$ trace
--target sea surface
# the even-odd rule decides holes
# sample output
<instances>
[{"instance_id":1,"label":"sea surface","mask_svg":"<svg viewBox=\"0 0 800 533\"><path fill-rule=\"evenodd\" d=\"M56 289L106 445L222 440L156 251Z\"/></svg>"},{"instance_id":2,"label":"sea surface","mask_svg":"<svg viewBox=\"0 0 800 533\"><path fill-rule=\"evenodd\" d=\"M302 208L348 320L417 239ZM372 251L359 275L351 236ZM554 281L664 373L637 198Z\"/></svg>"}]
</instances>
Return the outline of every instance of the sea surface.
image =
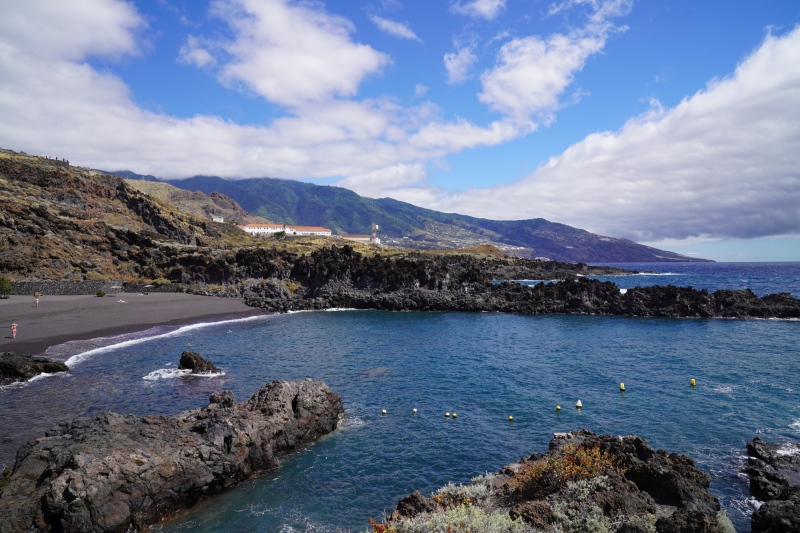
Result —
<instances>
[{"instance_id":1,"label":"sea surface","mask_svg":"<svg viewBox=\"0 0 800 533\"><path fill-rule=\"evenodd\" d=\"M773 320L679 319L477 313L428 313L343 310L275 315L177 328L158 328L142 333L54 347L49 354L69 362L72 372L0 389L0 466L11 465L18 445L41 435L58 421L108 410L139 414L171 414L205 405L211 392L229 388L239 400L246 399L261 385L273 379L320 378L342 396L347 414L340 430L289 458L276 470L208 500L156 530L167 532L258 532L365 531L368 517L378 518L392 510L401 497L417 489L426 494L449 482L462 483L534 452L545 451L553 433L584 428L600 433L641 435L654 447L688 454L713 478L710 490L720 500L739 531L749 531L749 516L757 502L748 496L747 479L741 472L746 460L745 442L755 436L783 444L788 452L800 438L800 322ZM750 288L760 295L786 291L800 297L800 263L748 264L693 263L625 266L661 273L613 278L622 287L656 284L692 285L696 288ZM221 377L189 377L175 369L181 352L189 347L226 371ZM573 407L579 398L585 407L579 411ZM445 412L458 413L457 419L443 417Z\"/></svg>"}]
</instances>

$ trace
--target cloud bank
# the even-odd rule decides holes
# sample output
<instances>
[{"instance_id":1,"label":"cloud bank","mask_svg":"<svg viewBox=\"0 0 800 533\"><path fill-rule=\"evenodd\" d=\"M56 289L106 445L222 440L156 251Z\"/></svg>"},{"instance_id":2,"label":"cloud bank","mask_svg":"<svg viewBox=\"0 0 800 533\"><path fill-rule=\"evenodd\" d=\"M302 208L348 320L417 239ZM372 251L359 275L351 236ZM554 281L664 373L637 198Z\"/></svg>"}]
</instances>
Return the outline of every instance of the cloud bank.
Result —
<instances>
[{"instance_id":1,"label":"cloud bank","mask_svg":"<svg viewBox=\"0 0 800 533\"><path fill-rule=\"evenodd\" d=\"M0 1L0 131L0 146L63 157L93 168L128 169L169 178L205 174L230 177L341 178L340 184L372 197L390 196L431 208L499 219L547 218L600 233L653 242L662 239L757 237L800 233L800 28L781 36L770 35L728 78L714 81L673 108L665 110L655 102L650 112L627 122L620 131L593 133L514 184L455 193L428 185L428 169L449 155L473 148L503 144L540 129L557 112L576 73L621 29L609 22L630 8L629 0L573 0L554 5L555 12L578 6L588 14L583 27L546 36L505 37L494 64L481 73L479 99L497 117L482 125L464 118L445 119L436 103L424 100L427 90L417 83L415 106L404 106L390 98L358 99L359 87L371 76L380 76L390 60L386 54L354 39L352 22L325 11L318 3L283 0L213 0L211 14L226 23L227 35L189 35L175 59L201 68L232 90L242 91L284 110L283 115L265 124L243 125L207 114L183 119L140 108L122 78L88 64L90 58L135 60L143 54L146 21L129 3L119 0L85 0L70 9L44 0ZM481 19L495 18L506 5L501 0L451 3ZM456 53L452 71L467 76L475 61L459 71Z\"/></svg>"},{"instance_id":2,"label":"cloud bank","mask_svg":"<svg viewBox=\"0 0 800 533\"><path fill-rule=\"evenodd\" d=\"M488 189L475 189L431 203L430 207L490 217L513 219L540 216L604 234L652 242L663 239L710 238L750 238L774 235L800 234L800 117L800 27L782 37L768 35L761 46L745 59L729 78L711 81L708 86L667 111L655 103L649 113L628 121L620 131L591 134L517 183Z\"/></svg>"}]
</instances>

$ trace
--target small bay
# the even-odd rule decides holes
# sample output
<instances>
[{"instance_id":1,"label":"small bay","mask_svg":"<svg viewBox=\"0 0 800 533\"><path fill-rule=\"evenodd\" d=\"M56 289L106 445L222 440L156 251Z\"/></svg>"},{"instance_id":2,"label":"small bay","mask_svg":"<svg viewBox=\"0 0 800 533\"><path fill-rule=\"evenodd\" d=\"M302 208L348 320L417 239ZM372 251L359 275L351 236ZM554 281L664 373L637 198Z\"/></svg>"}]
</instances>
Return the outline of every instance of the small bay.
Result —
<instances>
[{"instance_id":1,"label":"small bay","mask_svg":"<svg viewBox=\"0 0 800 533\"><path fill-rule=\"evenodd\" d=\"M204 405L211 391L229 389L242 401L263 383L275 379L320 378L342 396L347 413L342 429L286 460L281 468L204 502L159 528L163 531L326 531L366 529L366 519L392 510L400 497L416 489L427 493L448 482L461 482L545 448L553 432L585 428L598 433L639 434L654 447L691 455L712 477L711 493L720 498L739 531L748 531L752 503L742 474L746 441L757 435L768 441L800 441L800 322L769 320L674 319L479 313L396 313L348 310L335 312L295 313L180 330L152 332L114 347L101 348L78 361L70 374L0 389L0 463L9 466L20 443L40 435L58 421L106 410L139 414L170 414ZM798 263L771 264L779 273L754 275L762 267L718 264L667 265L679 275L660 276L660 284L690 285L712 289L733 287L743 279L759 279L758 295L787 290L797 296ZM174 372L182 349L196 350L226 372L222 377L186 378ZM623 287L641 284L646 275L611 279ZM444 418L445 412L457 412L458 419ZM579 411L573 407L579 398L585 407Z\"/></svg>"}]
</instances>

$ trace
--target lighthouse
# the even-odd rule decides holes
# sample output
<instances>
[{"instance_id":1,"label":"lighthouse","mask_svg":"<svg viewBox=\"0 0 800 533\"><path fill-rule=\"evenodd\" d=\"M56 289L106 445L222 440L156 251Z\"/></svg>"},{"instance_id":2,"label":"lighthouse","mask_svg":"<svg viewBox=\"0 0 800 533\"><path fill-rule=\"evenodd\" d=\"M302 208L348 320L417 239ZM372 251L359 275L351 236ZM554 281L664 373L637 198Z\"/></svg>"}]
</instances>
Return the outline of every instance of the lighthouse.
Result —
<instances>
[{"instance_id":1,"label":"lighthouse","mask_svg":"<svg viewBox=\"0 0 800 533\"><path fill-rule=\"evenodd\" d=\"M371 243L376 244L380 244L380 240L377 235L377 229L378 231L379 227L377 224L373 222L372 225L372 232L370 240Z\"/></svg>"}]
</instances>

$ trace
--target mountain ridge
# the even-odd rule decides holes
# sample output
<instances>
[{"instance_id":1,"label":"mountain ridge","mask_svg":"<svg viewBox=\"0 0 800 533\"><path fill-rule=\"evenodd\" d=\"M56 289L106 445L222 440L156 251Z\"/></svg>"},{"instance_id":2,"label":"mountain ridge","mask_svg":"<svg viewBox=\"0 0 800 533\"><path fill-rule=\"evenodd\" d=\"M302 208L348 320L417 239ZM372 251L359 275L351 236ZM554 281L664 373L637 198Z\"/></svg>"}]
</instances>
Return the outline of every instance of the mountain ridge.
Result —
<instances>
[{"instance_id":1,"label":"mountain ridge","mask_svg":"<svg viewBox=\"0 0 800 533\"><path fill-rule=\"evenodd\" d=\"M369 233L373 222L379 224L381 237L387 244L414 249L454 249L486 244L497 246L509 255L526 258L546 258L558 261L597 263L650 262L708 262L706 259L695 258L639 244L629 240L604 236L541 218L511 221L493 220L431 210L390 198L374 199L363 197L345 188L272 178L251 178L231 180L213 176L197 176L168 182L172 185L185 190L198 190L207 194L214 192L222 193L236 201L248 212L279 223L325 226L337 233Z\"/></svg>"}]
</instances>

